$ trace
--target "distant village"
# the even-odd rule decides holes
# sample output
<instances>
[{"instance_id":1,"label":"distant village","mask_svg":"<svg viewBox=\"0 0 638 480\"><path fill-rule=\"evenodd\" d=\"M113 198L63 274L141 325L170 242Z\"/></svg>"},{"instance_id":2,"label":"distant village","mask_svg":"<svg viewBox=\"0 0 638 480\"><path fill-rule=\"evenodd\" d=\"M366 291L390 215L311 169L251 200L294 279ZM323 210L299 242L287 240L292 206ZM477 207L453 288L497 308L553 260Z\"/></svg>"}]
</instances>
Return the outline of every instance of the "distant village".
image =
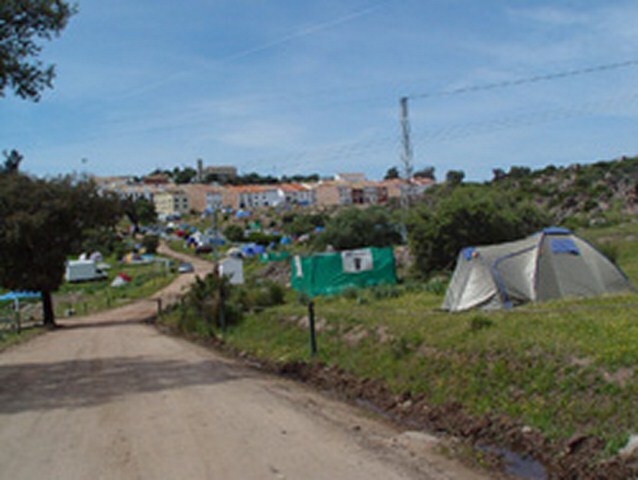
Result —
<instances>
[{"instance_id":1,"label":"distant village","mask_svg":"<svg viewBox=\"0 0 638 480\"><path fill-rule=\"evenodd\" d=\"M235 210L292 206L321 208L339 206L368 205L383 205L393 201L400 201L407 196L418 196L435 183L432 178L415 177L407 180L396 178L379 181L368 180L363 173L340 173L329 179L324 179L313 182L261 184L247 185L232 185L232 181L239 175L235 166L204 166L200 160L197 165L197 172L191 183L175 184L167 173L155 173L139 178L131 176L103 177L94 177L101 192L112 192L121 197L128 197L135 200L143 198L153 203L160 219L195 213L210 212L225 209ZM222 179L222 182L205 183L204 179L213 177Z\"/></svg>"}]
</instances>

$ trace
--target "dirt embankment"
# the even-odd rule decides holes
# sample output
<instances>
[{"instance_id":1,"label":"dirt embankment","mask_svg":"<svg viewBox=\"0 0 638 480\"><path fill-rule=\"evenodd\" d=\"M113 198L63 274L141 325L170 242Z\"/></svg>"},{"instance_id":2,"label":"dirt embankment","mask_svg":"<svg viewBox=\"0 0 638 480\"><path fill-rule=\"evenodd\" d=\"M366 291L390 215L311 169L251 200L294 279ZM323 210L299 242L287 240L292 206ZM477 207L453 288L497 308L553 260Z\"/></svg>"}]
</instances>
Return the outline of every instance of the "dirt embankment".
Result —
<instances>
[{"instance_id":1,"label":"dirt embankment","mask_svg":"<svg viewBox=\"0 0 638 480\"><path fill-rule=\"evenodd\" d=\"M198 343L204 344L233 357L242 359L245 363L255 368L277 374L303 383L346 400L383 416L403 427L427 431L445 437L455 437L465 446L458 449L464 452L469 445L474 451L472 455L462 454L471 462L475 461L474 455L481 458L479 463L490 465L517 478L534 479L624 480L638 477L638 458L617 456L604 462L599 460L605 445L599 438L576 434L565 441L553 442L544 437L539 431L504 416L485 415L478 417L469 414L457 402L438 406L431 406L423 396L405 392L400 395L394 394L380 381L357 377L336 367L318 363L294 362L280 363L268 361L234 349L218 339L205 340L190 338Z\"/></svg>"}]
</instances>

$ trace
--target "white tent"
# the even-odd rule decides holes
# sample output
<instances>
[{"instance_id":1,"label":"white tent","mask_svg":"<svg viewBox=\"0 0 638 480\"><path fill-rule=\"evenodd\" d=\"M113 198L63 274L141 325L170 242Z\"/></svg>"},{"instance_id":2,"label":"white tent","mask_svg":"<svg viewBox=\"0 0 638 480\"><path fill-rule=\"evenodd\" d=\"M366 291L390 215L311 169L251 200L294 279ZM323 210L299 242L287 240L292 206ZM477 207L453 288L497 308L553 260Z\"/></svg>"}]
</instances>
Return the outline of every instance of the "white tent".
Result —
<instances>
[{"instance_id":1,"label":"white tent","mask_svg":"<svg viewBox=\"0 0 638 480\"><path fill-rule=\"evenodd\" d=\"M227 257L219 262L219 271L220 275L227 275L230 279L230 283L234 285L244 284L243 265L243 260L240 258L231 257Z\"/></svg>"},{"instance_id":2,"label":"white tent","mask_svg":"<svg viewBox=\"0 0 638 480\"><path fill-rule=\"evenodd\" d=\"M590 244L566 229L551 227L525 239L498 245L466 248L460 252L455 270L446 293L443 308L452 311L459 311L477 307L486 309L505 308L528 302L534 302L567 297L583 297L634 290L629 281L622 271Z\"/></svg>"}]
</instances>

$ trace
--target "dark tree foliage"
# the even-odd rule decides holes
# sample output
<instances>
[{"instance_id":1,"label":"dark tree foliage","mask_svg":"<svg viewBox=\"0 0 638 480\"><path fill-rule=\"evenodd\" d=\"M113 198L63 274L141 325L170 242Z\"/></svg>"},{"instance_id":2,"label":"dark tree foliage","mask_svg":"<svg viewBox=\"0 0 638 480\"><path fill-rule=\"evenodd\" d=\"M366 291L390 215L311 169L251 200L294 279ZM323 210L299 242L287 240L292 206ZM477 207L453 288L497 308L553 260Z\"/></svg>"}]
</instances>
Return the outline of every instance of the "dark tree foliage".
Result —
<instances>
[{"instance_id":1,"label":"dark tree foliage","mask_svg":"<svg viewBox=\"0 0 638 480\"><path fill-rule=\"evenodd\" d=\"M139 232L141 225L147 225L155 223L157 220L157 215L155 205L149 200L143 197L134 200L132 197L126 197L120 200L122 210L132 224L134 229L134 233Z\"/></svg>"},{"instance_id":2,"label":"dark tree foliage","mask_svg":"<svg viewBox=\"0 0 638 480\"><path fill-rule=\"evenodd\" d=\"M244 230L241 226L237 225L230 225L224 229L223 234L226 239L232 242L240 242L245 240L245 235Z\"/></svg>"},{"instance_id":3,"label":"dark tree foliage","mask_svg":"<svg viewBox=\"0 0 638 480\"><path fill-rule=\"evenodd\" d=\"M158 248L160 244L160 240L159 236L155 235L145 235L142 239L142 246L147 254L156 254Z\"/></svg>"},{"instance_id":4,"label":"dark tree foliage","mask_svg":"<svg viewBox=\"0 0 638 480\"><path fill-rule=\"evenodd\" d=\"M493 172L493 177L492 181L495 182L503 180L508 177L506 173L503 169L499 168L495 168L491 171Z\"/></svg>"},{"instance_id":5,"label":"dark tree foliage","mask_svg":"<svg viewBox=\"0 0 638 480\"><path fill-rule=\"evenodd\" d=\"M454 186L460 185L463 181L465 177L465 173L461 170L449 170L446 174L446 181L449 185Z\"/></svg>"},{"instance_id":6,"label":"dark tree foliage","mask_svg":"<svg viewBox=\"0 0 638 480\"><path fill-rule=\"evenodd\" d=\"M9 152L3 151L3 155L5 159L4 163L0 170L0 173L9 174L17 173L19 170L19 166L22 161L24 157L16 150L14 149Z\"/></svg>"},{"instance_id":7,"label":"dark tree foliage","mask_svg":"<svg viewBox=\"0 0 638 480\"><path fill-rule=\"evenodd\" d=\"M435 175L435 167L431 166L428 166L416 171L413 175L414 177L421 178L425 178L433 180L436 180Z\"/></svg>"},{"instance_id":8,"label":"dark tree foliage","mask_svg":"<svg viewBox=\"0 0 638 480\"><path fill-rule=\"evenodd\" d=\"M297 236L310 233L317 227L324 227L326 223L326 216L321 214L286 214L282 219L283 229L287 234Z\"/></svg>"},{"instance_id":9,"label":"dark tree foliage","mask_svg":"<svg viewBox=\"0 0 638 480\"><path fill-rule=\"evenodd\" d=\"M264 185L275 184L279 183L279 179L277 177L269 175L263 176L255 172L252 172L245 175L238 176L234 178L230 179L228 183L232 185Z\"/></svg>"},{"instance_id":10,"label":"dark tree foliage","mask_svg":"<svg viewBox=\"0 0 638 480\"><path fill-rule=\"evenodd\" d=\"M186 184L190 183L194 180L197 175L197 171L190 167L186 167L182 169L176 167L171 174L174 182L177 184Z\"/></svg>"},{"instance_id":11,"label":"dark tree foliage","mask_svg":"<svg viewBox=\"0 0 638 480\"><path fill-rule=\"evenodd\" d=\"M387 170L387 171L384 177L384 181L385 180L397 179L400 178L400 174L398 168L396 167L392 167Z\"/></svg>"},{"instance_id":12,"label":"dark tree foliage","mask_svg":"<svg viewBox=\"0 0 638 480\"><path fill-rule=\"evenodd\" d=\"M285 176L287 175L282 176L280 182L283 183L290 183L294 182L299 183L308 182L306 183L318 182L320 179L320 175L315 173L316 174L302 175L298 175L300 174L289 176Z\"/></svg>"},{"instance_id":13,"label":"dark tree foliage","mask_svg":"<svg viewBox=\"0 0 638 480\"><path fill-rule=\"evenodd\" d=\"M19 174L2 174L0 178L0 240L0 285L15 290L39 291L42 295L45 325L55 325L51 295L62 284L65 268L65 261L68 255L79 252L89 230L104 227L114 226L120 215L118 203L110 197L101 197L93 183L68 177L51 180L42 180Z\"/></svg>"},{"instance_id":14,"label":"dark tree foliage","mask_svg":"<svg viewBox=\"0 0 638 480\"><path fill-rule=\"evenodd\" d=\"M520 239L550 224L551 219L531 203L517 201L513 195L499 192L484 186L470 185L457 188L448 195L441 196L434 206L420 207L413 211L407 224L409 245L414 256L417 273L425 277L434 272L451 269L460 250L465 247L484 245Z\"/></svg>"},{"instance_id":15,"label":"dark tree foliage","mask_svg":"<svg viewBox=\"0 0 638 480\"><path fill-rule=\"evenodd\" d=\"M53 65L45 66L38 58L42 48L38 40L49 40L60 34L66 25L68 20L75 12L75 8L60 0L0 0L0 97L5 96L5 89L11 89L19 97L36 101L40 99L42 90L51 87L55 73Z\"/></svg>"},{"instance_id":16,"label":"dark tree foliage","mask_svg":"<svg viewBox=\"0 0 638 480\"><path fill-rule=\"evenodd\" d=\"M522 166L512 166L509 171L508 176L509 177L513 179L520 179L525 178L530 176L532 172L531 168Z\"/></svg>"},{"instance_id":17,"label":"dark tree foliage","mask_svg":"<svg viewBox=\"0 0 638 480\"><path fill-rule=\"evenodd\" d=\"M324 232L318 236L316 241L319 248L325 248L328 244L337 250L343 250L367 247L384 247L401 243L401 237L398 227L387 210L380 207L371 207L365 210L353 208L343 210L327 222Z\"/></svg>"}]
</instances>

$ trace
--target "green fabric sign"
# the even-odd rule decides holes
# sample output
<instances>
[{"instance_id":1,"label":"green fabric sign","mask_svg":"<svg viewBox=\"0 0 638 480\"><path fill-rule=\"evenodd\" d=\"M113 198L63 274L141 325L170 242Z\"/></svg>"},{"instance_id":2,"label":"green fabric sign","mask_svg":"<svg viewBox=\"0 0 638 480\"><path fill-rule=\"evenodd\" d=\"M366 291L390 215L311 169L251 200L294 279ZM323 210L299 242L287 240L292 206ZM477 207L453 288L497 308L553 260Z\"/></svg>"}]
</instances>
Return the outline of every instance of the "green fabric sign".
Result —
<instances>
[{"instance_id":1,"label":"green fabric sign","mask_svg":"<svg viewBox=\"0 0 638 480\"><path fill-rule=\"evenodd\" d=\"M283 251L281 252L274 252L264 253L260 255L260 261L263 263L271 262L275 262L287 260L291 255L287 252Z\"/></svg>"},{"instance_id":2,"label":"green fabric sign","mask_svg":"<svg viewBox=\"0 0 638 480\"><path fill-rule=\"evenodd\" d=\"M391 285L396 284L395 262L392 248L370 248L322 254L306 257L296 256L291 259L291 284L294 289L312 296L336 294L349 287L366 287L383 284Z\"/></svg>"}]
</instances>

